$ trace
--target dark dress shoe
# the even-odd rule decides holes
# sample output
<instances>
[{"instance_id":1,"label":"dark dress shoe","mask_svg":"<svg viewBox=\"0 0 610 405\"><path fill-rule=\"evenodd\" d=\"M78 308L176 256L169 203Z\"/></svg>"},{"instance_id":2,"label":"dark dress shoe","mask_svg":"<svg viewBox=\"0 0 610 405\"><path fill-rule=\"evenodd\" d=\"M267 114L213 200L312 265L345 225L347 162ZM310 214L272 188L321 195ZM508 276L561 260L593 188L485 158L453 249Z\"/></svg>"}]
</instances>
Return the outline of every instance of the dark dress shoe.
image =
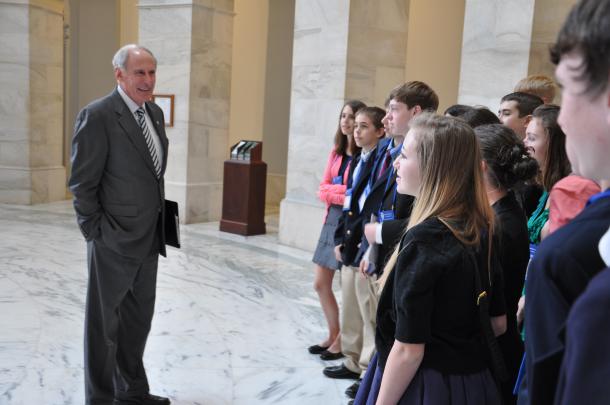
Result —
<instances>
[{"instance_id":1,"label":"dark dress shoe","mask_svg":"<svg viewBox=\"0 0 610 405\"><path fill-rule=\"evenodd\" d=\"M341 379L358 379L361 375L352 371L345 367L342 363L340 366L332 366L324 368L323 372L325 376L330 378Z\"/></svg>"},{"instance_id":2,"label":"dark dress shoe","mask_svg":"<svg viewBox=\"0 0 610 405\"><path fill-rule=\"evenodd\" d=\"M354 403L354 399L351 399L350 402L349 400L347 405L353 405Z\"/></svg>"},{"instance_id":3,"label":"dark dress shoe","mask_svg":"<svg viewBox=\"0 0 610 405\"><path fill-rule=\"evenodd\" d=\"M361 383L361 379L360 379L356 381L356 382L346 389L345 394L350 398L355 399L356 396L360 385Z\"/></svg>"},{"instance_id":4,"label":"dark dress shoe","mask_svg":"<svg viewBox=\"0 0 610 405\"><path fill-rule=\"evenodd\" d=\"M329 346L325 347L321 346L316 344L317 345L310 346L308 349L309 353L315 355L320 354L327 350Z\"/></svg>"},{"instance_id":5,"label":"dark dress shoe","mask_svg":"<svg viewBox=\"0 0 610 405\"><path fill-rule=\"evenodd\" d=\"M150 394L145 394L144 396L121 400L115 399L113 403L115 405L170 405L170 400L167 398L154 395Z\"/></svg>"},{"instance_id":6,"label":"dark dress shoe","mask_svg":"<svg viewBox=\"0 0 610 405\"><path fill-rule=\"evenodd\" d=\"M334 353L327 350L325 350L320 354L320 358L327 361L340 359L341 358L345 356L340 352Z\"/></svg>"},{"instance_id":7,"label":"dark dress shoe","mask_svg":"<svg viewBox=\"0 0 610 405\"><path fill-rule=\"evenodd\" d=\"M170 405L170 400L167 398L150 394L147 394L142 397L141 402L142 405Z\"/></svg>"}]
</instances>

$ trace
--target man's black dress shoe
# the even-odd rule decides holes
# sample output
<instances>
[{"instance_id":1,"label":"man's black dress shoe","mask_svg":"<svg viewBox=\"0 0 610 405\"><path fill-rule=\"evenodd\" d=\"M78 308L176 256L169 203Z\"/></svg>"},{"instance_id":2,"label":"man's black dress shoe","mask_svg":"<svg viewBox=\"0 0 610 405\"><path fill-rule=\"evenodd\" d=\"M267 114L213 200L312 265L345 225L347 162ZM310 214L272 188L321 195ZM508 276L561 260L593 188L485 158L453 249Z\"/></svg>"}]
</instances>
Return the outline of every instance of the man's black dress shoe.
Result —
<instances>
[{"instance_id":1,"label":"man's black dress shoe","mask_svg":"<svg viewBox=\"0 0 610 405\"><path fill-rule=\"evenodd\" d=\"M352 371L345 367L342 363L340 366L332 366L324 368L323 372L325 376L330 378L341 379L358 379L361 375Z\"/></svg>"},{"instance_id":2,"label":"man's black dress shoe","mask_svg":"<svg viewBox=\"0 0 610 405\"><path fill-rule=\"evenodd\" d=\"M170 400L167 398L154 395L150 394L145 394L144 396L137 398L132 398L125 400L120 400L114 399L114 405L171 405Z\"/></svg>"},{"instance_id":3,"label":"man's black dress shoe","mask_svg":"<svg viewBox=\"0 0 610 405\"><path fill-rule=\"evenodd\" d=\"M158 396L150 394L145 394L141 401L141 405L170 405L171 403L169 399L165 397Z\"/></svg>"},{"instance_id":4,"label":"man's black dress shoe","mask_svg":"<svg viewBox=\"0 0 610 405\"><path fill-rule=\"evenodd\" d=\"M361 379L359 379L346 389L345 394L350 398L355 399L356 396L360 385L361 383Z\"/></svg>"},{"instance_id":5,"label":"man's black dress shoe","mask_svg":"<svg viewBox=\"0 0 610 405\"><path fill-rule=\"evenodd\" d=\"M353 405L354 403L354 399L351 399L350 402L349 400L347 405Z\"/></svg>"},{"instance_id":6,"label":"man's black dress shoe","mask_svg":"<svg viewBox=\"0 0 610 405\"><path fill-rule=\"evenodd\" d=\"M327 350L325 350L320 354L320 358L327 361L340 359L341 358L345 356L340 352L334 353Z\"/></svg>"},{"instance_id":7,"label":"man's black dress shoe","mask_svg":"<svg viewBox=\"0 0 610 405\"><path fill-rule=\"evenodd\" d=\"M325 347L321 346L316 344L317 345L310 346L308 349L309 353L312 354L320 354L327 350L329 346Z\"/></svg>"}]
</instances>

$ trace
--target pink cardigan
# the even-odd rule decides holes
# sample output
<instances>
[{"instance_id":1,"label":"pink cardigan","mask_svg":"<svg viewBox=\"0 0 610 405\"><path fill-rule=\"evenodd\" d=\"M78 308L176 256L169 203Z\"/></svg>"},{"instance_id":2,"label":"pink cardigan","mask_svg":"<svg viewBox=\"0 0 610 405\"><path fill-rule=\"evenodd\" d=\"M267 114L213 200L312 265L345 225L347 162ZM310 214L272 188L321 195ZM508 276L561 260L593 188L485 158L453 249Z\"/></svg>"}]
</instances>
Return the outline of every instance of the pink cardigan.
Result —
<instances>
[{"instance_id":1,"label":"pink cardigan","mask_svg":"<svg viewBox=\"0 0 610 405\"><path fill-rule=\"evenodd\" d=\"M570 221L583 210L589 198L593 195L600 192L600 186L591 180L572 174L558 181L553 187L549 197L550 201L549 218L549 232L553 232Z\"/></svg>"},{"instance_id":2,"label":"pink cardigan","mask_svg":"<svg viewBox=\"0 0 610 405\"><path fill-rule=\"evenodd\" d=\"M334 152L334 148L330 153L322 179L317 194L321 201L326 203L326 212L324 222L326 219L330 205L343 205L344 199L345 197L346 185L349 172L349 164L343 174L343 184L332 184L332 179L338 175L342 161L342 157Z\"/></svg>"}]
</instances>

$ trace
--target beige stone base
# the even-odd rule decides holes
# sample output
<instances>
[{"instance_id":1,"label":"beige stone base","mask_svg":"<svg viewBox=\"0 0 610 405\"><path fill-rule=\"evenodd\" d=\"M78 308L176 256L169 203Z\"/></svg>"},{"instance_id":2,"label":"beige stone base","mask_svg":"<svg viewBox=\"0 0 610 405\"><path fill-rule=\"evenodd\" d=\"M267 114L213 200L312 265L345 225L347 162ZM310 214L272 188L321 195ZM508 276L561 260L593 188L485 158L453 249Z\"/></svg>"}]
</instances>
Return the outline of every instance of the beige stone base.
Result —
<instances>
[{"instance_id":1,"label":"beige stone base","mask_svg":"<svg viewBox=\"0 0 610 405\"><path fill-rule=\"evenodd\" d=\"M175 183L165 182L166 198L178 202L179 206L180 216L181 223L195 223L202 222L219 221L221 216L222 188L222 183L197 183L193 184Z\"/></svg>"},{"instance_id":2,"label":"beige stone base","mask_svg":"<svg viewBox=\"0 0 610 405\"><path fill-rule=\"evenodd\" d=\"M58 167L36 168L16 168L6 167L0 168L0 202L12 204L22 204L26 205L52 202L66 199L66 172L63 166Z\"/></svg>"},{"instance_id":3,"label":"beige stone base","mask_svg":"<svg viewBox=\"0 0 610 405\"><path fill-rule=\"evenodd\" d=\"M279 174L267 173L266 194L266 205L275 206L279 206L286 193L286 176Z\"/></svg>"},{"instance_id":4,"label":"beige stone base","mask_svg":"<svg viewBox=\"0 0 610 405\"><path fill-rule=\"evenodd\" d=\"M310 251L314 250L318 240L323 223L325 211L323 206L319 205L313 205L306 203L285 199L281 201L280 210L279 237L280 243Z\"/></svg>"}]
</instances>

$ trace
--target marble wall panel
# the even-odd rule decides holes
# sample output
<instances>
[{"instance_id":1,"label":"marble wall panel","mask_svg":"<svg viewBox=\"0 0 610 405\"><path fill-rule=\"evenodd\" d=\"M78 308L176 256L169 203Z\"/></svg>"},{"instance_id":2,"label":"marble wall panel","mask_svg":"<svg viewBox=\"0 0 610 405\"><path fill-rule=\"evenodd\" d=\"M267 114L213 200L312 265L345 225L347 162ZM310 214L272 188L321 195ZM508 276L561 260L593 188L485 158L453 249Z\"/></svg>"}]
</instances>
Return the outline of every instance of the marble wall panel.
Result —
<instances>
[{"instance_id":1,"label":"marble wall panel","mask_svg":"<svg viewBox=\"0 0 610 405\"><path fill-rule=\"evenodd\" d=\"M21 140L26 141L28 137L29 101L29 93L27 84L28 78L28 70L26 67L26 61L16 64L9 62L1 62L5 59L0 59L0 85L3 90L0 94L0 121L2 124L0 134L0 142ZM0 162L4 162L1 157Z\"/></svg>"},{"instance_id":2,"label":"marble wall panel","mask_svg":"<svg viewBox=\"0 0 610 405\"><path fill-rule=\"evenodd\" d=\"M42 2L25 2L21 4L0 3L0 72L3 94L0 98L0 161L3 174L0 178L0 201L23 204L28 204L53 201L65 198L65 170L63 164L63 0L51 0Z\"/></svg>"},{"instance_id":3,"label":"marble wall panel","mask_svg":"<svg viewBox=\"0 0 610 405\"><path fill-rule=\"evenodd\" d=\"M31 204L38 204L53 201L57 201L66 199L66 174L65 169L62 165L58 167L46 167L33 170L31 176L32 187Z\"/></svg>"},{"instance_id":4,"label":"marble wall panel","mask_svg":"<svg viewBox=\"0 0 610 405\"><path fill-rule=\"evenodd\" d=\"M286 176L282 174L278 174L268 173L267 177L266 198L266 205L275 207L279 207L280 203L286 192Z\"/></svg>"},{"instance_id":5,"label":"marble wall panel","mask_svg":"<svg viewBox=\"0 0 610 405\"><path fill-rule=\"evenodd\" d=\"M291 111L298 112L295 123L304 122L301 128L306 128L304 132L291 130L288 149L288 168L286 188L287 196L294 200L299 200L322 208L322 204L318 199L316 194L330 150L332 149L334 136L338 123L339 112L343 104L343 100L296 100L292 103L293 107ZM291 112L291 124L294 119Z\"/></svg>"},{"instance_id":6,"label":"marble wall panel","mask_svg":"<svg viewBox=\"0 0 610 405\"><path fill-rule=\"evenodd\" d=\"M29 93L28 89L29 41L28 7L23 5L0 4L0 83L3 89L0 96L0 164L2 168L0 178L0 188L3 196L0 201L7 202L21 202L26 203L29 199L29 190L31 183L24 169L29 166Z\"/></svg>"},{"instance_id":7,"label":"marble wall panel","mask_svg":"<svg viewBox=\"0 0 610 405\"><path fill-rule=\"evenodd\" d=\"M402 0L350 0L350 36L352 31L357 31L364 27L374 28L397 32L407 32L408 24L406 20L408 13L409 2Z\"/></svg>"},{"instance_id":8,"label":"marble wall panel","mask_svg":"<svg viewBox=\"0 0 610 405\"><path fill-rule=\"evenodd\" d=\"M26 140L16 140L0 142L0 166L7 168L15 168L24 169L29 167L29 162L30 158L29 155L30 149L29 140L25 139ZM29 133L29 128L23 132Z\"/></svg>"},{"instance_id":9,"label":"marble wall panel","mask_svg":"<svg viewBox=\"0 0 610 405\"><path fill-rule=\"evenodd\" d=\"M295 23L293 51L293 66L327 64L345 64L347 43L349 11L349 0L341 0L330 2L323 0L297 0L295 4Z\"/></svg>"},{"instance_id":10,"label":"marble wall panel","mask_svg":"<svg viewBox=\"0 0 610 405\"><path fill-rule=\"evenodd\" d=\"M554 74L555 66L550 62L549 49L555 41L558 33L571 8L576 2L576 0L537 0L535 6L532 33L532 39L529 57L528 75L543 74L554 79ZM555 102L558 103L560 99L559 94L556 94Z\"/></svg>"},{"instance_id":11,"label":"marble wall panel","mask_svg":"<svg viewBox=\"0 0 610 405\"><path fill-rule=\"evenodd\" d=\"M283 199L280 205L280 216L279 239L282 244L293 246L310 251L314 250L322 227L324 216L324 209L317 205L311 205L298 201L292 201L287 193L287 197Z\"/></svg>"},{"instance_id":12,"label":"marble wall panel","mask_svg":"<svg viewBox=\"0 0 610 405\"><path fill-rule=\"evenodd\" d=\"M292 97L297 97L303 99L319 99L343 97L345 90L345 86L346 64L321 64L319 65L308 65L294 66L292 76Z\"/></svg>"},{"instance_id":13,"label":"marble wall panel","mask_svg":"<svg viewBox=\"0 0 610 405\"><path fill-rule=\"evenodd\" d=\"M222 184L213 183L209 184L203 183L196 183L194 184L188 184L186 192L187 197L186 200L183 220L185 223L206 222L221 218Z\"/></svg>"},{"instance_id":14,"label":"marble wall panel","mask_svg":"<svg viewBox=\"0 0 610 405\"><path fill-rule=\"evenodd\" d=\"M188 176L189 182L197 183L202 182L222 183L223 177L223 163L228 157L228 151L227 140L228 134L227 130L217 129L195 124L192 124L189 139L189 145Z\"/></svg>"},{"instance_id":15,"label":"marble wall panel","mask_svg":"<svg viewBox=\"0 0 610 405\"><path fill-rule=\"evenodd\" d=\"M173 7L180 8L196 6L203 7L226 13L231 13L233 9L233 0L140 0L140 6L159 7L166 9L175 8Z\"/></svg>"},{"instance_id":16,"label":"marble wall panel","mask_svg":"<svg viewBox=\"0 0 610 405\"><path fill-rule=\"evenodd\" d=\"M229 113L233 2L224 0L175 1L170 0L142 0L140 4L140 41L153 49L159 59L157 93L175 94L175 108L174 127L167 129L170 145L166 178L166 190L168 197L176 199L181 205L181 220L187 222L217 220L220 216L222 177L222 163L227 156L228 117Z\"/></svg>"},{"instance_id":17,"label":"marble wall panel","mask_svg":"<svg viewBox=\"0 0 610 405\"><path fill-rule=\"evenodd\" d=\"M398 70L404 73L406 42L408 0L383 0L381 5L376 1L362 0L327 2L297 0L296 4L293 48L294 52L293 61L286 192L286 197L281 204L280 227L280 241L284 243L310 249L315 245L323 216L324 206L318 199L316 194L328 155L332 147L341 107L346 99L358 98L370 103L376 101L380 76L378 69L394 72ZM390 86L382 92L389 92Z\"/></svg>"},{"instance_id":18,"label":"marble wall panel","mask_svg":"<svg viewBox=\"0 0 610 405\"><path fill-rule=\"evenodd\" d=\"M30 11L30 78L29 82L30 94L30 165L34 168L45 168L63 165L63 22L63 16L33 7ZM58 194L54 192L49 193L41 181L33 181L33 186L42 188L34 192L37 198L41 198L40 202L48 201L41 196L49 196ZM57 171L50 169L55 175L49 176L53 183L57 181L56 177ZM50 184L51 189L55 190L55 184ZM47 178L43 174L42 179Z\"/></svg>"},{"instance_id":19,"label":"marble wall panel","mask_svg":"<svg viewBox=\"0 0 610 405\"><path fill-rule=\"evenodd\" d=\"M496 111L502 96L512 91L516 82L527 75L531 38L534 3L528 0L517 0L510 2L498 0L466 0L458 102L466 104L482 104Z\"/></svg>"},{"instance_id":20,"label":"marble wall panel","mask_svg":"<svg viewBox=\"0 0 610 405\"><path fill-rule=\"evenodd\" d=\"M31 200L31 176L29 170L7 167L3 167L0 171L0 201L9 204L29 204ZM1 153L2 148L0 148Z\"/></svg>"}]
</instances>

